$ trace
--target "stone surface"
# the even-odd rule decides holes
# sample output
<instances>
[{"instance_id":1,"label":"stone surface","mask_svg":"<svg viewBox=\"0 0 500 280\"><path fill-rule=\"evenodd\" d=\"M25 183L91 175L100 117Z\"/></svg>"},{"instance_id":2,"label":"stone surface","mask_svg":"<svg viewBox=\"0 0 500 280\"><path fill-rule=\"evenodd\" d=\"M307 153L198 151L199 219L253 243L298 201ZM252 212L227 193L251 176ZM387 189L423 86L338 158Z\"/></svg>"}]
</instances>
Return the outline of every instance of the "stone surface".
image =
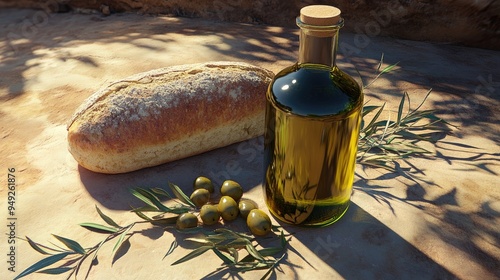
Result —
<instances>
[{"instance_id":1,"label":"stone surface","mask_svg":"<svg viewBox=\"0 0 500 280\"><path fill-rule=\"evenodd\" d=\"M401 0L379 1L355 0L340 0L333 3L342 10L343 16L349 24L345 29L370 37L382 35L411 40L459 43L465 45L500 50L500 1L491 0L461 1L441 0L431 1L427 0L405 1ZM225 21L289 27L294 27L294 19L299 13L301 7L312 4L332 4L332 1L322 0L318 1L300 0L283 1L279 0L259 0L253 1L237 0L233 1L221 0L200 0L196 1L174 0L95 0L91 1L83 0L0 0L0 7L13 7L36 8L58 12L65 12L71 9L81 12L88 13L99 11L105 14L112 12L138 12L144 14L169 14L184 17L214 19Z\"/></svg>"},{"instance_id":2,"label":"stone surface","mask_svg":"<svg viewBox=\"0 0 500 280\"><path fill-rule=\"evenodd\" d=\"M103 175L90 172L78 166L66 149L66 122L81 102L99 88L128 75L166 66L219 60L244 61L276 71L294 62L298 46L296 28L229 23L179 18L115 14L105 17L98 14L45 14L32 10L0 10L0 17L0 52L0 219L7 224L7 168L16 168L16 234L44 244L55 242L53 234L76 239L86 248L97 244L104 237L77 226L82 222L99 222L95 204L121 225L136 221L137 217L129 212L130 205L142 205L128 191L135 186L166 188L167 181L175 182L188 193L193 178L205 173L219 183L227 177L240 181L246 192L245 196L256 201L267 212L262 197L262 139L258 138L165 165L120 175ZM307 229L283 225L285 230L293 234L288 253L272 278L351 279L498 279L500 263L500 193L499 184L500 126L497 115L499 105L500 57L497 51L385 38L370 37L361 44L359 35L342 31L338 64L351 72L354 63L366 83L374 77L380 56L384 52L384 66L399 62L397 70L383 76L366 91L366 101L371 105L385 104L394 119L402 93L408 92L413 107L420 102L431 87L433 91L423 108L437 110L437 114L460 128L441 138L437 145L427 147L434 152L434 157L414 159L401 163L401 168L411 168L413 178L358 166L352 205L343 219L327 228ZM99 264L90 271L89 279L211 279L230 278L259 279L265 272L259 271L237 275L226 270L216 271L221 261L209 251L199 260L173 266L169 264L187 253L191 245L183 241L184 234L140 225L115 259L111 257L113 242L103 247L99 255ZM5 258L10 249L5 237L0 243L2 279L10 279L43 257L20 240L16 241L16 273L9 272ZM173 240L179 241L179 246L170 256L163 258ZM35 274L26 279L57 279L61 278ZM228 225L235 229L245 229L239 222ZM1 233L9 233L9 229L3 225Z\"/></svg>"}]
</instances>

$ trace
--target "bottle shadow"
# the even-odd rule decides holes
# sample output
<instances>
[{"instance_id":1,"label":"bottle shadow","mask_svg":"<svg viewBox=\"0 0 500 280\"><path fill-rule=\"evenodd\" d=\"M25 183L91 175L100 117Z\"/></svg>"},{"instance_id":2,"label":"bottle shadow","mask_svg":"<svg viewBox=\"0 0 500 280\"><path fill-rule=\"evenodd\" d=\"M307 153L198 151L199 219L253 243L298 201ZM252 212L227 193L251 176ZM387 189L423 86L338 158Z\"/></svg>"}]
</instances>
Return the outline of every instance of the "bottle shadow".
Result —
<instances>
[{"instance_id":1,"label":"bottle shadow","mask_svg":"<svg viewBox=\"0 0 500 280\"><path fill-rule=\"evenodd\" d=\"M344 216L336 223L327 227L319 228L299 228L288 225L281 225L288 231L293 233L293 237L314 253L316 257L332 268L337 273L345 279L457 279L455 275L420 250L355 203L352 203ZM302 270L309 265L314 271L318 260L304 259ZM300 255L300 251L292 249L292 254Z\"/></svg>"}]
</instances>

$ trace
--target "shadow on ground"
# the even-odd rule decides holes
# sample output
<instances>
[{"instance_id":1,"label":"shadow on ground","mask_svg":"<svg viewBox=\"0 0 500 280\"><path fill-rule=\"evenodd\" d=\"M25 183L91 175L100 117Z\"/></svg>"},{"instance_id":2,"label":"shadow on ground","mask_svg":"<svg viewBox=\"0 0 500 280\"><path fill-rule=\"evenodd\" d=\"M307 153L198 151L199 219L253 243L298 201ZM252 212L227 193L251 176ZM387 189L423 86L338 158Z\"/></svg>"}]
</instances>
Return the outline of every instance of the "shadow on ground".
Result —
<instances>
[{"instance_id":1,"label":"shadow on ground","mask_svg":"<svg viewBox=\"0 0 500 280\"><path fill-rule=\"evenodd\" d=\"M333 225L325 228L301 230L291 227L285 227L291 232L296 231L293 237L303 243L323 261L330 266L345 279L413 279L417 277L421 279L456 279L455 275L429 257L353 202L348 211L342 219ZM309 266L314 269L315 263L308 263L306 259L302 266Z\"/></svg>"},{"instance_id":2,"label":"shadow on ground","mask_svg":"<svg viewBox=\"0 0 500 280\"><path fill-rule=\"evenodd\" d=\"M6 90L6 95L0 96L0 100L7 100L24 94L27 81L25 77L30 68L38 65L37 61L43 59L47 54L46 50L53 50L75 44L99 44L124 43L136 48L141 48L147 51L165 51L164 55L168 57L177 54L166 51L163 47L170 43L176 43L175 39L168 34L181 34L185 36L214 36L221 40L199 42L214 51L240 60L271 62L281 59L293 61L294 57L290 56L288 50L298 48L297 35L289 32L281 32L284 28L277 28L271 29L264 26L256 27L245 24L235 24L228 28L228 23L213 21L196 21L180 18L140 16L131 14L119 14L108 17L96 15L68 14L45 14L41 11L22 10L22 14L17 22L0 21L4 28L0 28L0 36L6 39L0 47L0 58L2 58L0 66L0 89ZM58 52L59 60L66 60L75 59L90 66L97 67L106 62L100 61L93 57L74 57L69 54ZM160 44L151 44L145 43L140 40L145 38L152 38ZM0 11L0 15L9 13L9 9ZM82 18L86 24L81 24ZM79 18L78 22L72 18ZM189 48L184 51L189 52Z\"/></svg>"},{"instance_id":3,"label":"shadow on ground","mask_svg":"<svg viewBox=\"0 0 500 280\"><path fill-rule=\"evenodd\" d=\"M186 36L217 36L217 43L203 42L207 48L227 57L271 63L278 60L294 61L297 47L297 37L294 30L235 24L228 31L226 23L208 21L196 21L127 15L114 15L106 18L94 15L47 15L47 19L33 22L35 11L23 11L24 15L16 22L6 22L1 15L10 11L0 11L0 36L7 39L0 46L0 89L7 94L0 96L2 102L26 94L27 72L46 56L46 51L73 44L109 44L118 42L149 51L157 46L143 43L140 39L151 38L163 44L176 43L170 35L179 34ZM399 61L403 70L384 76L384 88L375 88L366 95L373 100L396 104L402 93L396 89L412 84L415 99L422 98L431 86L439 97L430 99L430 105L449 121L459 126L469 134L480 135L499 144L498 125L494 114L499 106L498 83L499 56L496 52L451 46L437 46L409 41L373 38L370 45L349 57L349 61L356 65L362 76L372 77L381 53L385 52L388 65ZM454 279L455 275L357 205L353 204L343 220L330 227L296 232L294 236L343 277L352 279L375 278L411 278L416 275L426 278ZM221 180L228 177L241 182L247 192L262 184L262 147L244 143L248 146L234 145L180 161L127 174L117 175L105 175L79 169L81 181L93 198L109 209L127 210L138 201L130 194L129 189L136 187L166 187L169 180L187 191L196 176L205 175ZM438 236L443 242L460 250L474 262L493 274L498 274L499 260L479 245L477 240L487 239L486 243L495 248L500 248L500 235L491 220L500 218L500 213L491 206L495 198L484 201L478 211L460 210L461 203L456 197L457 188L452 188L436 199L428 200L426 194L430 188L440 187L430 180L417 182L409 180L402 191L406 196L398 196L394 190L379 182L382 178L357 181L356 190L367 194L373 198L373 202L387 205L387 211L394 213L394 203L404 203L423 211L423 215L436 215L437 224L429 224L426 230ZM452 142L438 150L437 159L469 166L470 170L479 170L489 174L498 175L492 166L498 166L498 151L486 152L476 147L464 147ZM76 59L86 65L99 68L102 62L94 58L61 53L57 55L63 60ZM85 17L86 24L76 26L71 17ZM386 174L387 180L397 180L402 174ZM353 40L354 35L346 34L340 40ZM57 32L47 33L47 26L56 27ZM469 155L453 155L466 149ZM438 142L438 146L447 142L446 138ZM439 207L439 212L432 213L433 207ZM460 140L462 131L455 133ZM420 172L427 171L420 166Z\"/></svg>"},{"instance_id":4,"label":"shadow on ground","mask_svg":"<svg viewBox=\"0 0 500 280\"><path fill-rule=\"evenodd\" d=\"M417 276L422 279L454 279L458 277L417 247L426 244L410 243L354 202L343 219L335 224L325 228L304 229L283 225L285 229L293 234L292 238L300 241L321 260L346 279L380 278L385 279L413 279ZM421 212L425 226L419 234L437 236L443 243L453 247L469 257L467 259L495 275L495 269L500 265L500 261L480 244L484 238L491 240L493 246L500 246L500 235L491 221L500 218L500 213L490 206L495 200L485 201L478 211L464 211L460 209L461 204L457 197L457 187L449 188L436 198L428 199L428 193L433 189L442 189L436 183L429 179L425 181L409 178L397 173L382 171L380 176L369 179L358 178L355 183L355 192L362 192L373 198L372 203L382 205L385 210L397 219L402 204ZM97 174L80 168L81 179L88 192L103 206L113 209L128 210L131 204L135 207L144 205L130 194L129 189L139 186L167 188L166 182L170 181L179 185L186 193L190 193L192 180L200 174L215 177L219 183L227 177L239 181L248 193L262 186L262 141L253 139L204 154L171 163L127 174L115 175ZM239 172L231 174L222 168L227 161L241 168ZM225 269L208 276L220 276L235 275ZM254 147L255 156L249 157L251 153L241 154L240 151ZM310 266L314 269L316 264L305 261L299 266ZM448 160L468 162L468 157ZM292 247L288 254L301 254ZM282 265L290 265L293 271L294 265L288 264L285 257ZM396 179L399 187L392 187ZM425 173L426 169L422 168L419 172ZM402 190L405 195L398 195Z\"/></svg>"}]
</instances>

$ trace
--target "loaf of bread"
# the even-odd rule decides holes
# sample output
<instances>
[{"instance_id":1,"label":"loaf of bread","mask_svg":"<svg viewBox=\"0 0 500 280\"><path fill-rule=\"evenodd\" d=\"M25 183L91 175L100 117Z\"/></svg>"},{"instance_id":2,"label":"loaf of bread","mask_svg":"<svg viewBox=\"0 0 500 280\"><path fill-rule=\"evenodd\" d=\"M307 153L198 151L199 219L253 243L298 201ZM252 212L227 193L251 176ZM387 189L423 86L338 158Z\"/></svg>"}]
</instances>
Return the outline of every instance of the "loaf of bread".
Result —
<instances>
[{"instance_id":1,"label":"loaf of bread","mask_svg":"<svg viewBox=\"0 0 500 280\"><path fill-rule=\"evenodd\" d=\"M112 84L91 95L76 111L68 125L68 137L69 151L81 166L95 172L112 174L128 172L165 163L198 154L235 143L261 135L264 130L265 104L265 93L273 75L271 71L244 63L232 62L213 62L209 63L183 65L164 68L138 74Z\"/></svg>"}]
</instances>

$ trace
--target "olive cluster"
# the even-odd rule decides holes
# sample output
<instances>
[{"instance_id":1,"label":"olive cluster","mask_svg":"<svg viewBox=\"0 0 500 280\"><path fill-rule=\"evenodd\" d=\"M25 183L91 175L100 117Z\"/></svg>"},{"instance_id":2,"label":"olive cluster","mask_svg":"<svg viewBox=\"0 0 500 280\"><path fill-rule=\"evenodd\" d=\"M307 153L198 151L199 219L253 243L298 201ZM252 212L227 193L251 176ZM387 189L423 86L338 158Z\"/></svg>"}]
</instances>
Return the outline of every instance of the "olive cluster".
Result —
<instances>
[{"instance_id":1,"label":"olive cluster","mask_svg":"<svg viewBox=\"0 0 500 280\"><path fill-rule=\"evenodd\" d=\"M272 224L270 218L266 213L259 209L257 205L252 201L247 199L242 199L243 193L243 189L238 182L231 180L225 180L220 188L221 197L217 204L211 204L210 198L216 189L210 179L206 177L200 176L193 182L193 191L190 197L191 201L200 209L199 215L204 225L213 225L219 222L221 217L225 221L233 221L239 216L246 220L246 224L252 233L260 236L265 235L271 231ZM192 228L198 226L198 217L192 213L184 213L179 216L176 223L177 228L181 229Z\"/></svg>"}]
</instances>

